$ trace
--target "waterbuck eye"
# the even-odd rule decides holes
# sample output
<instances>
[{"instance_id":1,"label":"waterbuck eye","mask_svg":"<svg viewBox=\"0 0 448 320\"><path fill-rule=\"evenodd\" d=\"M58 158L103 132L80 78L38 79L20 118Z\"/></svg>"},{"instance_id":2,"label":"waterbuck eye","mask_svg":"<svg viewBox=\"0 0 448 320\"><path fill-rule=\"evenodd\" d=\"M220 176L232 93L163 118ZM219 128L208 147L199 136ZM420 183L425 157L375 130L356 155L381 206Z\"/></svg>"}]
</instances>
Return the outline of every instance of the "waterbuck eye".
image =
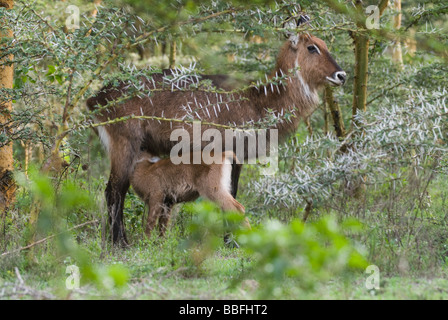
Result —
<instances>
[{"instance_id":1,"label":"waterbuck eye","mask_svg":"<svg viewBox=\"0 0 448 320\"><path fill-rule=\"evenodd\" d=\"M311 53L317 53L319 52L316 46L315 45L311 45L307 47L308 51Z\"/></svg>"}]
</instances>

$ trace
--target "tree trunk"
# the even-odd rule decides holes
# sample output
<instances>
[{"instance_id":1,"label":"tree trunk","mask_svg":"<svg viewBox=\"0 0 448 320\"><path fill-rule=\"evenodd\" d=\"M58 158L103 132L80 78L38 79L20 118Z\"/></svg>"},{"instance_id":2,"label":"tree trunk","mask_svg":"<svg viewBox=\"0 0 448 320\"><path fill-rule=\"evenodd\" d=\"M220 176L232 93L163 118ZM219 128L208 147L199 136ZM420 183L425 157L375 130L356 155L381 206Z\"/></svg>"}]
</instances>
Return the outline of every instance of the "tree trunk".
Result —
<instances>
[{"instance_id":1,"label":"tree trunk","mask_svg":"<svg viewBox=\"0 0 448 320\"><path fill-rule=\"evenodd\" d=\"M325 92L324 90L323 108L324 124L323 133L326 135L328 135L329 131L330 114L329 110L328 105L325 99Z\"/></svg>"},{"instance_id":2,"label":"tree trunk","mask_svg":"<svg viewBox=\"0 0 448 320\"><path fill-rule=\"evenodd\" d=\"M353 119L353 123L357 124L355 117L359 111L366 111L367 90L368 72L368 58L369 40L368 36L362 34L358 34L354 36L355 50L355 66L354 79L353 98L352 113Z\"/></svg>"},{"instance_id":3,"label":"tree trunk","mask_svg":"<svg viewBox=\"0 0 448 320\"><path fill-rule=\"evenodd\" d=\"M156 50L154 41L138 45L136 49L137 49L140 59L141 60L146 60L152 55L154 55ZM140 31L143 26L142 20L136 19L135 24L135 28Z\"/></svg>"},{"instance_id":4,"label":"tree trunk","mask_svg":"<svg viewBox=\"0 0 448 320\"><path fill-rule=\"evenodd\" d=\"M415 54L417 50L417 43L415 37L415 29L411 28L409 31L409 37L405 40L405 44L404 42L408 54L413 57Z\"/></svg>"},{"instance_id":5,"label":"tree trunk","mask_svg":"<svg viewBox=\"0 0 448 320\"><path fill-rule=\"evenodd\" d=\"M170 43L170 47L169 64L169 69L174 69L176 61L177 49L176 41L174 40Z\"/></svg>"},{"instance_id":6,"label":"tree trunk","mask_svg":"<svg viewBox=\"0 0 448 320\"><path fill-rule=\"evenodd\" d=\"M16 187L12 176L13 168L13 146L11 142L0 148L0 210L4 210L8 206L14 201L14 196ZM14 72L13 65L7 62L13 60L13 56L9 55L0 61L0 89L12 89L13 85L13 76ZM2 131L8 134L9 128L4 126L10 119L10 113L12 110L12 103L9 97L6 97L4 101L2 97L0 100L0 127L2 127ZM0 0L0 7L11 9L13 8L13 0ZM7 38L12 38L13 34L11 30L8 30L0 34L0 39Z\"/></svg>"},{"instance_id":7,"label":"tree trunk","mask_svg":"<svg viewBox=\"0 0 448 320\"><path fill-rule=\"evenodd\" d=\"M304 119L306 120L304 120L307 127L307 129L310 137L311 136L313 135L313 129L311 123L311 116L308 117Z\"/></svg>"},{"instance_id":8,"label":"tree trunk","mask_svg":"<svg viewBox=\"0 0 448 320\"><path fill-rule=\"evenodd\" d=\"M24 164L23 169L25 173L25 176L29 177L28 176L29 166L31 155L31 145L30 141L21 141L21 144L24 150Z\"/></svg>"},{"instance_id":9,"label":"tree trunk","mask_svg":"<svg viewBox=\"0 0 448 320\"><path fill-rule=\"evenodd\" d=\"M365 19L359 19L356 23L358 31L353 33L352 35L354 42L355 62L353 96L352 113L352 127L359 126L360 124L357 119L357 115L360 111L365 112L367 103L368 62L369 48L370 41L369 36L361 31L366 29ZM345 188L345 192L353 197L358 198L364 193L365 187L365 177L362 176L346 184ZM365 17L365 9L361 0L356 0L355 6L359 17ZM384 1L380 1L380 8L385 2L387 6L388 0ZM382 7L379 9L385 11Z\"/></svg>"},{"instance_id":10,"label":"tree trunk","mask_svg":"<svg viewBox=\"0 0 448 320\"><path fill-rule=\"evenodd\" d=\"M99 6L101 4L102 0L94 0L93 3L94 1L95 8L92 11L91 14L92 17L96 17L98 12L97 8L96 7Z\"/></svg>"},{"instance_id":11,"label":"tree trunk","mask_svg":"<svg viewBox=\"0 0 448 320\"><path fill-rule=\"evenodd\" d=\"M346 135L346 132L341 109L337 101L334 99L333 94L333 89L329 86L328 85L325 89L324 93L325 99L325 103L328 107L330 111L331 116L333 120L334 130L335 128L336 135L340 140L344 139Z\"/></svg>"},{"instance_id":12,"label":"tree trunk","mask_svg":"<svg viewBox=\"0 0 448 320\"><path fill-rule=\"evenodd\" d=\"M400 69L404 69L403 68L402 49L400 40L398 39L395 43L392 49L392 60ZM401 13L401 0L394 0L393 5L394 10L396 11L396 14L393 18L393 26L395 30L399 30L401 27L402 14Z\"/></svg>"},{"instance_id":13,"label":"tree trunk","mask_svg":"<svg viewBox=\"0 0 448 320\"><path fill-rule=\"evenodd\" d=\"M352 109L353 123L357 124L355 117L359 111L366 111L368 72L368 59L370 38L367 33L355 32L352 35L355 47L355 66L354 79L353 102ZM356 0L355 6L359 17L365 17L365 9L361 0ZM388 0L381 0L378 6L380 18L388 5ZM356 23L357 29L361 31L367 28L365 24L365 19L359 19Z\"/></svg>"},{"instance_id":14,"label":"tree trunk","mask_svg":"<svg viewBox=\"0 0 448 320\"><path fill-rule=\"evenodd\" d=\"M354 84L353 94L352 117L352 127L360 126L356 116L361 111L366 112L367 95L368 67L369 39L367 35L358 33L354 36L355 52L355 61ZM362 176L346 184L345 193L359 199L364 193L365 189L365 176Z\"/></svg>"}]
</instances>

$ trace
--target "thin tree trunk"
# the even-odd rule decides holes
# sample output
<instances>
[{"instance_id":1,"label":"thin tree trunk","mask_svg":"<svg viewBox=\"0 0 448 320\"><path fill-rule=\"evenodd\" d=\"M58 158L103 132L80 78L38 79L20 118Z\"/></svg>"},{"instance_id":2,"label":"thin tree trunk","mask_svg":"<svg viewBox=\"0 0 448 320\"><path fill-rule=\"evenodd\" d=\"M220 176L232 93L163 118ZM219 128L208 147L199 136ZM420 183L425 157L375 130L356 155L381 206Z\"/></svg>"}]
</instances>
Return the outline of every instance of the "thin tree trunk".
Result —
<instances>
[{"instance_id":1,"label":"thin tree trunk","mask_svg":"<svg viewBox=\"0 0 448 320\"><path fill-rule=\"evenodd\" d=\"M324 123L324 127L323 131L326 136L329 132L329 127L330 113L326 102L324 99L323 108Z\"/></svg>"},{"instance_id":2,"label":"thin tree trunk","mask_svg":"<svg viewBox=\"0 0 448 320\"><path fill-rule=\"evenodd\" d=\"M409 37L405 40L405 44L407 51L407 52L410 56L414 56L416 52L417 48L417 43L415 37L415 29L411 28L409 31Z\"/></svg>"},{"instance_id":3,"label":"thin tree trunk","mask_svg":"<svg viewBox=\"0 0 448 320\"><path fill-rule=\"evenodd\" d=\"M96 7L97 6L99 6L101 4L102 0L94 0L93 3L94 1L95 8L92 10L91 15L92 17L96 17L98 13L98 11Z\"/></svg>"},{"instance_id":4,"label":"thin tree trunk","mask_svg":"<svg viewBox=\"0 0 448 320\"><path fill-rule=\"evenodd\" d=\"M161 57L162 55L161 63L161 67L162 69L166 68L165 64L164 59L167 53L167 44L166 40L162 40L164 41L161 41Z\"/></svg>"},{"instance_id":5,"label":"thin tree trunk","mask_svg":"<svg viewBox=\"0 0 448 320\"><path fill-rule=\"evenodd\" d=\"M398 39L393 47L392 54L392 61L401 69L403 69L402 49L400 40ZM395 30L399 30L401 27L402 14L401 11L401 0L394 0L393 5L394 10L396 11L396 15L393 18L393 26Z\"/></svg>"},{"instance_id":6,"label":"thin tree trunk","mask_svg":"<svg viewBox=\"0 0 448 320\"><path fill-rule=\"evenodd\" d=\"M357 119L358 112L366 112L367 100L368 66L369 56L369 48L370 40L367 33L362 32L362 30L366 29L365 19L359 19L356 22L357 27L360 32L354 32L352 35L354 41L355 51L355 59L354 82L353 93L352 116L352 126L359 126L360 124ZM350 189L346 184L346 192L358 198L364 193L366 188L365 184L366 180L366 176L362 176L356 181L351 181L351 185ZM365 9L361 0L356 0L355 5L359 17L365 17ZM381 0L378 6L379 11L379 16L381 16L388 5L389 0Z\"/></svg>"},{"instance_id":7,"label":"thin tree trunk","mask_svg":"<svg viewBox=\"0 0 448 320\"><path fill-rule=\"evenodd\" d=\"M346 131L342 115L342 112L340 107L338 103L334 98L333 93L333 89L329 86L328 85L325 89L324 93L325 99L325 103L328 107L332 118L334 127L336 134L336 135L341 141L346 135Z\"/></svg>"},{"instance_id":8,"label":"thin tree trunk","mask_svg":"<svg viewBox=\"0 0 448 320\"><path fill-rule=\"evenodd\" d=\"M140 59L141 60L146 60L152 55L154 55L156 50L154 41L151 42L139 45L136 49L137 49ZM135 25L136 29L140 31L143 26L141 20L137 19L136 18Z\"/></svg>"},{"instance_id":9,"label":"thin tree trunk","mask_svg":"<svg viewBox=\"0 0 448 320\"><path fill-rule=\"evenodd\" d=\"M177 49L176 41L174 40L173 40L170 45L169 65L169 69L174 69L176 61Z\"/></svg>"},{"instance_id":10,"label":"thin tree trunk","mask_svg":"<svg viewBox=\"0 0 448 320\"><path fill-rule=\"evenodd\" d=\"M359 112L366 112L367 96L368 68L369 39L367 35L358 33L354 35L355 55L355 61L354 84L353 93L352 116L352 122L353 130L355 126L360 126L357 116ZM365 191L365 177L362 176L346 184L345 192L355 198L360 198ZM358 10L362 10L362 1L357 1L356 7L357 6ZM362 27L358 25L358 27Z\"/></svg>"},{"instance_id":11,"label":"thin tree trunk","mask_svg":"<svg viewBox=\"0 0 448 320\"><path fill-rule=\"evenodd\" d=\"M355 48L355 66L354 79L353 98L352 113L353 119L353 123L357 124L356 116L359 111L366 111L367 92L368 70L368 59L369 39L367 35L363 34L358 34L354 36Z\"/></svg>"},{"instance_id":12,"label":"thin tree trunk","mask_svg":"<svg viewBox=\"0 0 448 320\"><path fill-rule=\"evenodd\" d=\"M304 120L307 127L307 129L309 133L310 136L314 135L313 134L313 129L311 123L311 116L308 117L304 119L306 120Z\"/></svg>"},{"instance_id":13,"label":"thin tree trunk","mask_svg":"<svg viewBox=\"0 0 448 320\"><path fill-rule=\"evenodd\" d=\"M16 187L12 176L13 168L13 146L11 142L0 148L0 210L2 210L11 204L14 200L14 196ZM9 55L0 61L0 89L12 89L13 85L13 76L14 72L13 65L7 62L13 60L13 56ZM12 110L12 102L9 97L3 96L0 100L0 129L8 134L9 128L5 125L10 119L10 113ZM0 0L0 7L8 9L12 9L14 4L13 0ZM12 38L13 36L12 30L8 30L0 34L0 39L7 38Z\"/></svg>"},{"instance_id":14,"label":"thin tree trunk","mask_svg":"<svg viewBox=\"0 0 448 320\"><path fill-rule=\"evenodd\" d=\"M359 111L366 111L367 95L368 69L368 60L370 39L366 33L354 32L352 35L355 47L355 67L354 78L353 101L352 109L353 123L357 124L355 117ZM355 6L358 13L359 17L365 17L365 9L361 0L356 0ZM379 10L379 16L381 16L388 5L389 0L381 0L378 6ZM366 29L365 20L361 19L356 22L358 30Z\"/></svg>"},{"instance_id":15,"label":"thin tree trunk","mask_svg":"<svg viewBox=\"0 0 448 320\"><path fill-rule=\"evenodd\" d=\"M313 209L313 201L312 199L310 200L306 200L306 204L307 203L305 207L304 214L302 220L305 223L307 220Z\"/></svg>"},{"instance_id":16,"label":"thin tree trunk","mask_svg":"<svg viewBox=\"0 0 448 320\"><path fill-rule=\"evenodd\" d=\"M28 172L30 159L31 151L31 145L30 141L21 141L21 144L24 150L24 169L23 167L26 176L28 176Z\"/></svg>"}]
</instances>

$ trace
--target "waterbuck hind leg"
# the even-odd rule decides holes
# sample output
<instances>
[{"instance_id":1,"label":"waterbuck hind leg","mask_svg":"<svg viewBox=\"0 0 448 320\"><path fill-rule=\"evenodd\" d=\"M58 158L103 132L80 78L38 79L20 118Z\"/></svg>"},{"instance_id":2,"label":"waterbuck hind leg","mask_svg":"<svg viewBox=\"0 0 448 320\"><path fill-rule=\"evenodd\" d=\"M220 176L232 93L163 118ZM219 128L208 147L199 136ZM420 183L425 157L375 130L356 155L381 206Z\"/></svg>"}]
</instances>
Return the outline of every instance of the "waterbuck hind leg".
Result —
<instances>
[{"instance_id":1,"label":"waterbuck hind leg","mask_svg":"<svg viewBox=\"0 0 448 320\"><path fill-rule=\"evenodd\" d=\"M231 191L232 195L236 200L237 191L238 193L238 187L239 179L241 172L242 168L242 164L237 163L234 162L233 164L232 162L231 182L231 186L232 190Z\"/></svg>"},{"instance_id":2,"label":"waterbuck hind leg","mask_svg":"<svg viewBox=\"0 0 448 320\"><path fill-rule=\"evenodd\" d=\"M165 202L164 207L159 217L158 224L158 228L160 237L164 236L168 228L169 221L170 221L173 204L169 202Z\"/></svg>"},{"instance_id":3,"label":"waterbuck hind leg","mask_svg":"<svg viewBox=\"0 0 448 320\"><path fill-rule=\"evenodd\" d=\"M231 194L226 191L221 191L207 190L205 194L208 199L218 204L223 211L229 211L238 212L245 218L242 224L246 229L251 229L250 223L246 217L244 217L245 209L243 205L233 198ZM239 247L237 243L233 240L231 232L228 227L228 222L225 217L223 221L225 233L224 236L224 242L227 246L232 247Z\"/></svg>"},{"instance_id":4,"label":"waterbuck hind leg","mask_svg":"<svg viewBox=\"0 0 448 320\"><path fill-rule=\"evenodd\" d=\"M245 210L244 206L235 199L229 194L224 194L219 196L219 198L218 202L220 205L223 211L228 211L239 212L244 218L244 220L242 224L245 228L250 229L251 229L251 227L247 217L244 217L245 211Z\"/></svg>"},{"instance_id":5,"label":"waterbuck hind leg","mask_svg":"<svg viewBox=\"0 0 448 320\"><path fill-rule=\"evenodd\" d=\"M148 238L150 238L152 231L154 228L156 224L158 219L163 215L164 211L163 194L155 193L153 195L152 193L147 204L148 206L148 216L145 228L145 233Z\"/></svg>"},{"instance_id":6,"label":"waterbuck hind leg","mask_svg":"<svg viewBox=\"0 0 448 320\"><path fill-rule=\"evenodd\" d=\"M232 163L231 182L231 193L234 199L235 198L236 198L238 190L238 186L240 174L241 174L242 166L241 164L234 162ZM224 243L230 246L233 241L231 239L231 235L229 231L226 231L224 235ZM225 227L229 224L225 220L224 223Z\"/></svg>"}]
</instances>

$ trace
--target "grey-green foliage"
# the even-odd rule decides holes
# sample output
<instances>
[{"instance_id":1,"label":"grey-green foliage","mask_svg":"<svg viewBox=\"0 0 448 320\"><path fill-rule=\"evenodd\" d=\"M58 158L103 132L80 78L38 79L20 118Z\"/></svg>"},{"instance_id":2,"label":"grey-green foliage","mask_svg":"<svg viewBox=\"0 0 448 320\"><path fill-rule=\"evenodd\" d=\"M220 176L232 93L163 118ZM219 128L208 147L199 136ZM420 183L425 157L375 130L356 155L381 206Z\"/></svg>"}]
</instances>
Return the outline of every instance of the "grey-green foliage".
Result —
<instances>
[{"instance_id":1,"label":"grey-green foliage","mask_svg":"<svg viewBox=\"0 0 448 320\"><path fill-rule=\"evenodd\" d=\"M361 126L355 129L342 141L331 135L326 136L317 134L307 138L305 142L284 146L284 152L287 158L295 163L294 169L274 176L267 176L258 181L253 182L254 194L262 194L266 204L293 206L303 205L304 201L310 198L324 202L335 195L341 186L355 182L362 178L370 185L377 186L393 181L398 187L406 185L411 174L419 175L427 170L441 170L445 169L441 160L448 150L446 143L448 107L446 103L447 89L443 87L440 91L408 90L408 100L399 105L395 104L356 115Z\"/></svg>"}]
</instances>

